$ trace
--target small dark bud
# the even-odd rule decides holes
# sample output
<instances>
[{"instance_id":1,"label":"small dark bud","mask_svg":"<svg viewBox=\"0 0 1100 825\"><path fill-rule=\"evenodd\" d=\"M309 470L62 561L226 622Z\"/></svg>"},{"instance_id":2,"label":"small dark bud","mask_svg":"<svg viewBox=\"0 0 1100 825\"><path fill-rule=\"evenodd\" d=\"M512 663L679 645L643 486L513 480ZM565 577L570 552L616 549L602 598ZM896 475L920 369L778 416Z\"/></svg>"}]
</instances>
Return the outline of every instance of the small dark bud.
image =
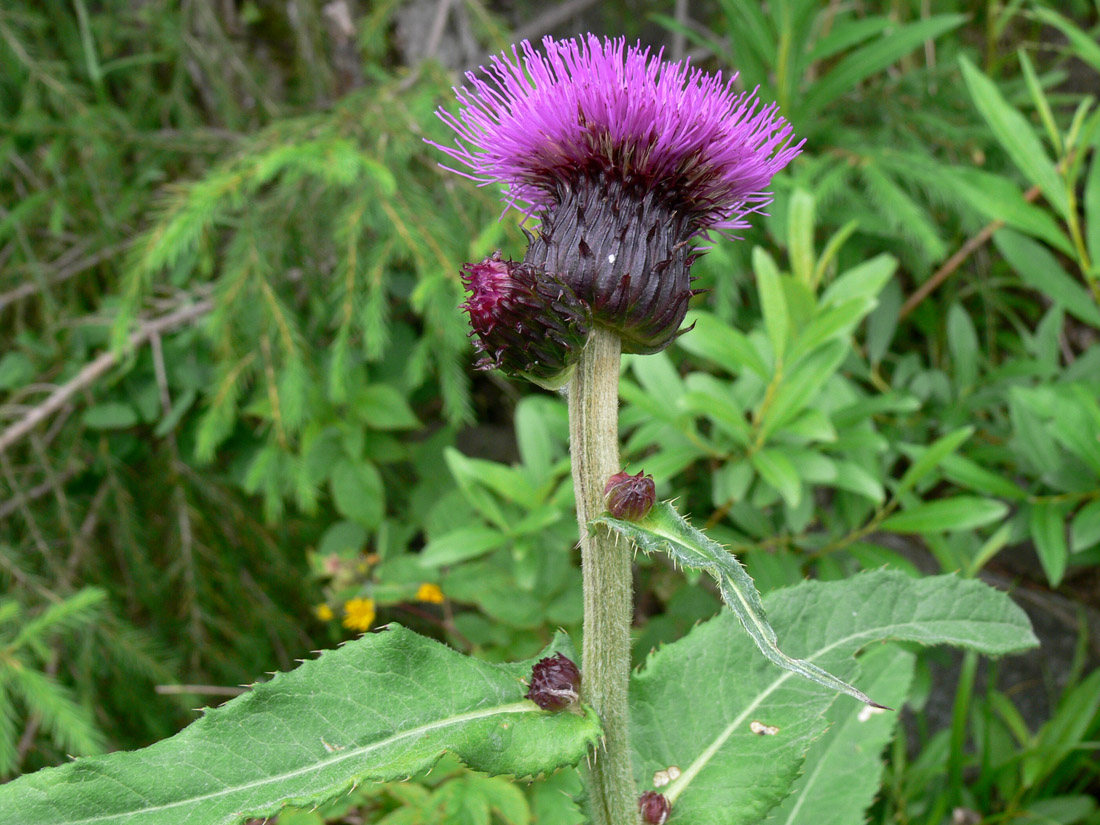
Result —
<instances>
[{"instance_id":1,"label":"small dark bud","mask_svg":"<svg viewBox=\"0 0 1100 825\"><path fill-rule=\"evenodd\" d=\"M649 825L664 825L670 814L670 805L667 798L661 793L654 791L648 791L639 796L639 808L643 821Z\"/></svg>"},{"instance_id":2,"label":"small dark bud","mask_svg":"<svg viewBox=\"0 0 1100 825\"><path fill-rule=\"evenodd\" d=\"M652 476L644 475L644 470L633 476L624 471L612 475L605 486L606 506L611 515L616 518L631 521L638 521L647 515L655 502L655 486Z\"/></svg>"},{"instance_id":3,"label":"small dark bud","mask_svg":"<svg viewBox=\"0 0 1100 825\"><path fill-rule=\"evenodd\" d=\"M559 652L555 656L541 659L533 666L530 686L525 698L529 699L545 710L560 710L578 701L581 676L576 664Z\"/></svg>"},{"instance_id":4,"label":"small dark bud","mask_svg":"<svg viewBox=\"0 0 1100 825\"><path fill-rule=\"evenodd\" d=\"M550 389L558 388L569 379L576 361L587 340L590 327L590 312L587 304L575 296L573 290L557 277L534 265L503 260L500 251L478 263L464 265L463 281L468 294L467 300L462 306L468 313L476 348L485 355L477 365L478 369L499 368L511 375L524 377Z\"/></svg>"}]
</instances>

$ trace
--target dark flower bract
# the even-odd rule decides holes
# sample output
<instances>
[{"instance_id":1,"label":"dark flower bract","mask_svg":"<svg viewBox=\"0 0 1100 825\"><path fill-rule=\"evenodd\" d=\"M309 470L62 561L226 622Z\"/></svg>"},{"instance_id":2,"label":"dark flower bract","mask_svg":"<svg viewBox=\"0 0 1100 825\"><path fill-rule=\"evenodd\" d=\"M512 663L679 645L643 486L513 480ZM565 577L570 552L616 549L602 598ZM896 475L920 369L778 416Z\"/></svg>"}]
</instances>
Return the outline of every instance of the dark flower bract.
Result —
<instances>
[{"instance_id":1,"label":"dark flower bract","mask_svg":"<svg viewBox=\"0 0 1100 825\"><path fill-rule=\"evenodd\" d=\"M545 387L553 389L565 382L586 342L589 330L589 313L587 304L576 297L571 288L554 276L541 271L535 265L506 261L498 252L478 263L464 265L463 282L467 291L467 300L462 306L468 313L473 335L477 335L476 348L485 355L477 365L478 369L499 368L512 375L523 376Z\"/></svg>"},{"instance_id":2,"label":"dark flower bract","mask_svg":"<svg viewBox=\"0 0 1100 825\"><path fill-rule=\"evenodd\" d=\"M542 54L526 41L490 61L487 81L468 73L470 86L455 91L463 108L455 115L439 112L458 137L453 146L436 145L467 169L458 171L484 184L504 183L508 204L539 220L525 260L557 275L591 306L594 321L621 334L626 352L654 352L666 347L679 331L691 294L689 269L697 253L689 241L711 230L724 231L746 226L745 217L771 201L766 190L772 177L798 153L789 125L778 115L775 104L763 105L752 93L735 90L736 76L708 75L685 62L669 63L643 47L590 35L574 40L544 39Z\"/></svg>"},{"instance_id":3,"label":"dark flower bract","mask_svg":"<svg viewBox=\"0 0 1100 825\"><path fill-rule=\"evenodd\" d=\"M653 506L656 499L654 479L642 471L635 475L631 475L624 470L611 476L605 486L604 492L607 509L613 517L630 521L637 521L645 517Z\"/></svg>"},{"instance_id":4,"label":"dark flower bract","mask_svg":"<svg viewBox=\"0 0 1100 825\"><path fill-rule=\"evenodd\" d=\"M581 677L580 671L572 660L560 653L541 659L533 666L529 689L525 697L536 703L542 709L555 711L564 709L578 701Z\"/></svg>"}]
</instances>

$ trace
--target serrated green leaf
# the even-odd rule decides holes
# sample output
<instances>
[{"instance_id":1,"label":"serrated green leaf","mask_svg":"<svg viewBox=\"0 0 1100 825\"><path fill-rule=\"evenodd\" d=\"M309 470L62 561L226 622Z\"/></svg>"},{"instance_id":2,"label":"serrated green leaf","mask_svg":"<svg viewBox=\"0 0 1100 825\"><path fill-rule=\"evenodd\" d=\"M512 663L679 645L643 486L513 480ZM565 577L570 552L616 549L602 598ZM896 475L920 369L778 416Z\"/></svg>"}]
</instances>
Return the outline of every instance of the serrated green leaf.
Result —
<instances>
[{"instance_id":1,"label":"serrated green leaf","mask_svg":"<svg viewBox=\"0 0 1100 825\"><path fill-rule=\"evenodd\" d=\"M1029 182L1038 185L1047 199L1063 217L1068 215L1069 205L1065 187L1053 163L1047 155L1027 120L1006 101L995 84L965 57L958 58L967 87L979 112L986 121L998 141Z\"/></svg>"},{"instance_id":2,"label":"serrated green leaf","mask_svg":"<svg viewBox=\"0 0 1100 825\"><path fill-rule=\"evenodd\" d=\"M808 751L802 774L795 783L791 793L765 821L765 825L843 825L863 821L865 812L878 791L883 768L880 754L892 738L899 714L883 712L873 708L853 708L850 703L835 702L827 714L829 729ZM894 706L900 706L907 696L915 667L915 656L910 652L890 646L871 650L860 658L861 681L869 691Z\"/></svg>"},{"instance_id":3,"label":"serrated green leaf","mask_svg":"<svg viewBox=\"0 0 1100 825\"><path fill-rule=\"evenodd\" d=\"M651 787L653 773L674 764L681 770L680 778L661 789L672 801L673 818L692 825L752 825L789 793L808 746L823 733L828 723L824 715L836 698L834 692L811 687L788 672L777 672L744 635L736 633L736 618L725 613L695 628L686 638L655 651L631 683L632 743L636 776L643 790ZM995 656L1037 645L1025 614L1005 595L977 581L951 576L912 578L896 571L877 571L834 582L808 582L769 594L764 601L769 616L793 654L851 678L858 672L852 656L870 644L893 639L928 644L953 644ZM755 721L779 728L775 735L754 735L750 726ZM707 687L705 700L685 702L683 696L697 695L701 685ZM838 705L856 710L842 698Z\"/></svg>"},{"instance_id":4,"label":"serrated green leaf","mask_svg":"<svg viewBox=\"0 0 1100 825\"><path fill-rule=\"evenodd\" d=\"M789 657L779 647L777 634L768 621L760 595L751 578L734 555L688 523L668 502L657 502L644 519L636 523L602 515L589 524L606 526L631 542L646 554L657 552L666 553L677 565L706 572L714 578L725 603L737 617L756 646L773 664L833 690L845 693L870 705L877 704L857 689L810 662Z\"/></svg>"},{"instance_id":5,"label":"serrated green leaf","mask_svg":"<svg viewBox=\"0 0 1100 825\"><path fill-rule=\"evenodd\" d=\"M225 705L211 711L176 736L139 751L85 759L25 776L0 788L0 806L9 821L27 825L190 825L235 825L249 818L270 816L287 804L303 807L332 798L363 780L390 781L430 767L449 750L471 767L491 773L528 776L578 762L601 734L594 713L547 713L523 697L532 662L496 665L474 660L396 625L383 632L366 635L255 688ZM568 642L559 636L554 649Z\"/></svg>"},{"instance_id":6,"label":"serrated green leaf","mask_svg":"<svg viewBox=\"0 0 1100 825\"><path fill-rule=\"evenodd\" d=\"M1002 519L1008 512L1007 506L999 501L981 498L960 496L921 504L891 516L882 522L882 529L900 533L934 533L973 529Z\"/></svg>"}]
</instances>

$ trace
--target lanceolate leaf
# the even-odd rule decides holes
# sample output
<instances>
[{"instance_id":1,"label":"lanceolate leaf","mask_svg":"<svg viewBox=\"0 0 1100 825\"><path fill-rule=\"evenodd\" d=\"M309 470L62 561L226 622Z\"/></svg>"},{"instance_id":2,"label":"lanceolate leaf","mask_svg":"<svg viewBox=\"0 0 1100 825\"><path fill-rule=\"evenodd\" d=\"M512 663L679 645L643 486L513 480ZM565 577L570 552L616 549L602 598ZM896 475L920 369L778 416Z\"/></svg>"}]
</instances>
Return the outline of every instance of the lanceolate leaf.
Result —
<instances>
[{"instance_id":1,"label":"lanceolate leaf","mask_svg":"<svg viewBox=\"0 0 1100 825\"><path fill-rule=\"evenodd\" d=\"M882 772L881 752L891 740L898 718L897 714L839 701L833 704L826 717L829 727L826 733L814 743L807 755L802 774L792 788L792 792L766 820L766 825L846 825L865 821L864 811L872 802L879 788ZM871 692L898 707L905 701L913 676L916 656L892 645L869 650L859 661L862 681Z\"/></svg>"},{"instance_id":2,"label":"lanceolate leaf","mask_svg":"<svg viewBox=\"0 0 1100 825\"><path fill-rule=\"evenodd\" d=\"M0 787L0 806L6 822L35 825L221 825L270 816L285 805L308 806L330 798L359 782L396 780L431 766L446 751L452 751L473 768L526 777L578 762L601 733L594 714L548 713L523 698L533 662L497 665L474 660L397 625L328 652L210 712L176 736L139 751L88 758L26 776ZM568 641L560 636L551 649L559 649Z\"/></svg>"},{"instance_id":3,"label":"lanceolate leaf","mask_svg":"<svg viewBox=\"0 0 1100 825\"><path fill-rule=\"evenodd\" d=\"M833 690L843 692L868 704L878 706L865 694L811 662L790 657L780 649L776 632L769 622L760 596L751 577L732 553L689 524L668 502L658 502L641 522L625 521L606 515L593 520L593 524L604 524L631 541L645 553L664 552L678 565L707 572L716 580L723 600L737 617L760 651L774 664Z\"/></svg>"},{"instance_id":4,"label":"lanceolate leaf","mask_svg":"<svg viewBox=\"0 0 1100 825\"><path fill-rule=\"evenodd\" d=\"M773 667L736 628L735 617L725 612L696 628L686 637L653 653L631 684L632 743L640 791L652 788L654 772L677 765L680 777L661 789L672 802L672 820L683 825L749 825L756 822L788 794L809 747L829 726L825 713L833 702L856 713L859 706ZM854 654L871 644L893 639L929 644L953 644L996 656L1036 645L1025 614L1004 595L977 581L947 575L917 579L896 571L878 571L835 582L808 582L770 594L763 603L790 653L850 679L859 674Z\"/></svg>"}]
</instances>

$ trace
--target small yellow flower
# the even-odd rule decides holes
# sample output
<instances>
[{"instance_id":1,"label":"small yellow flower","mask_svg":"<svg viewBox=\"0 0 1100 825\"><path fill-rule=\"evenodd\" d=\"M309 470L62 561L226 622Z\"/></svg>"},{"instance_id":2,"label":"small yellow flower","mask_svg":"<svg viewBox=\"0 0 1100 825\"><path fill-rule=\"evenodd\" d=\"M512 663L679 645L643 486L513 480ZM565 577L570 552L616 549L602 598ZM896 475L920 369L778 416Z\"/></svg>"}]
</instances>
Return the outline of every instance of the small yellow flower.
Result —
<instances>
[{"instance_id":1,"label":"small yellow flower","mask_svg":"<svg viewBox=\"0 0 1100 825\"><path fill-rule=\"evenodd\" d=\"M317 618L322 621L331 621L334 617L334 612L328 604L321 604L314 607L314 612Z\"/></svg>"},{"instance_id":2,"label":"small yellow flower","mask_svg":"<svg viewBox=\"0 0 1100 825\"><path fill-rule=\"evenodd\" d=\"M439 604L444 603L444 595L440 587L433 583L422 583L417 590L415 597L417 601Z\"/></svg>"},{"instance_id":3,"label":"small yellow flower","mask_svg":"<svg viewBox=\"0 0 1100 825\"><path fill-rule=\"evenodd\" d=\"M364 632L370 629L375 618L376 614L375 604L373 600L368 598L353 598L345 603L344 608L345 616L343 620L343 627Z\"/></svg>"}]
</instances>

